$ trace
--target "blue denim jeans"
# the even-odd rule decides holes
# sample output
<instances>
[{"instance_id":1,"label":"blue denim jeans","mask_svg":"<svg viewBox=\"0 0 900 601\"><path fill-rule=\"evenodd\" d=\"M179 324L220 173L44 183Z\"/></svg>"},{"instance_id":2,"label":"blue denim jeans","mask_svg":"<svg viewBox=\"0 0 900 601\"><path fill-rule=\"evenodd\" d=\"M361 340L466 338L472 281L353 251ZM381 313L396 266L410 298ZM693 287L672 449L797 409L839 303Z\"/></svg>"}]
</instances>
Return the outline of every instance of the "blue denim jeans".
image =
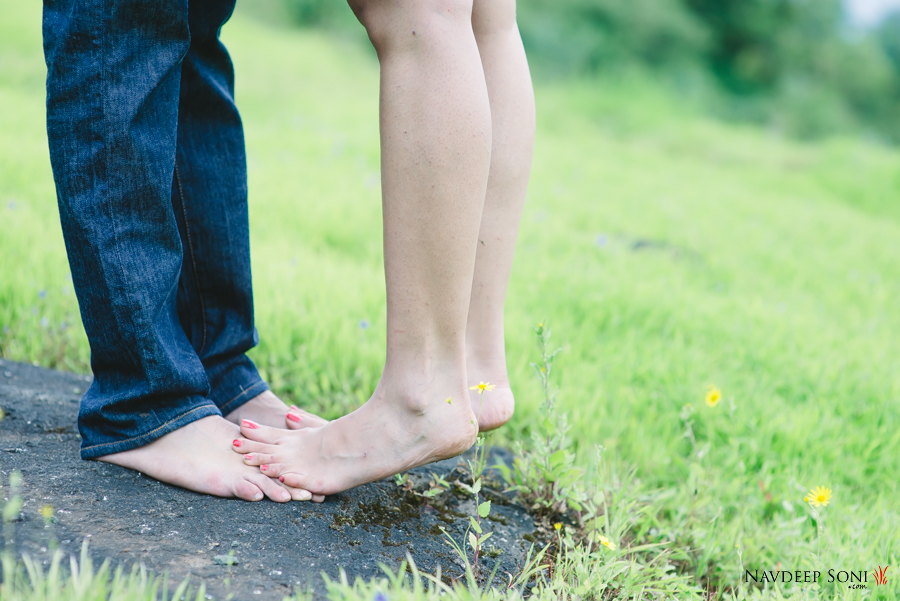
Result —
<instances>
[{"instance_id":1,"label":"blue denim jeans","mask_svg":"<svg viewBox=\"0 0 900 601\"><path fill-rule=\"evenodd\" d=\"M43 27L47 76L47 129L61 222L74 284L90 348L94 380L82 399L79 417L83 458L88 459L139 447L202 417L226 414L268 388L245 353L258 342L253 320L247 205L246 161L241 121L234 103L233 67L218 32L234 10L234 0L44 0Z\"/></svg>"}]
</instances>

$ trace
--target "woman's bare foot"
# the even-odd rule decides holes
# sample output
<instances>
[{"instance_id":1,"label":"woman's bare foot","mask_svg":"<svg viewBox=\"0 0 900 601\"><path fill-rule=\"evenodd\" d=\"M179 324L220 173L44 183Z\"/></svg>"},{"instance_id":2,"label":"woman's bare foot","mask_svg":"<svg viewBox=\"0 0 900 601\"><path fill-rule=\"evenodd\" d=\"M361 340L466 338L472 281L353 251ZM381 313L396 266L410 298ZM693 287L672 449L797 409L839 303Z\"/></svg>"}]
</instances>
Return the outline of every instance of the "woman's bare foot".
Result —
<instances>
[{"instance_id":1,"label":"woman's bare foot","mask_svg":"<svg viewBox=\"0 0 900 601\"><path fill-rule=\"evenodd\" d=\"M266 390L238 408L225 415L225 419L235 424L239 424L244 418L267 426L285 428L294 430L309 427L318 427L328 423L323 418L294 406L289 409L271 390Z\"/></svg>"},{"instance_id":2,"label":"woman's bare foot","mask_svg":"<svg viewBox=\"0 0 900 601\"><path fill-rule=\"evenodd\" d=\"M268 426L297 430L309 427L319 427L325 425L328 421L295 405L288 407L271 390L267 390L226 415L225 419L232 423L237 424L246 419ZM313 494L311 500L318 503L324 501L324 495ZM293 497L302 496L303 491L289 488Z\"/></svg>"},{"instance_id":3,"label":"woman's bare foot","mask_svg":"<svg viewBox=\"0 0 900 601\"><path fill-rule=\"evenodd\" d=\"M261 474L258 470L245 465L227 448L239 434L238 427L219 416L209 416L190 423L142 447L99 457L98 460L138 471L157 480L197 492L222 497L234 497L250 501L258 501L266 497L274 501L309 500L312 495L305 490L287 488Z\"/></svg>"},{"instance_id":4,"label":"woman's bare foot","mask_svg":"<svg viewBox=\"0 0 900 601\"><path fill-rule=\"evenodd\" d=\"M473 444L477 433L477 421L462 390L454 399L443 395L432 398L426 403L400 403L393 399L389 400L379 388L370 400L354 412L320 427L289 431L262 426L250 421L244 421L241 426L242 440L231 448L239 453L252 455L244 461L249 465L258 466L262 473L282 481L285 485L304 489L320 495L333 494L425 464L461 454Z\"/></svg>"},{"instance_id":5,"label":"woman's bare foot","mask_svg":"<svg viewBox=\"0 0 900 601\"><path fill-rule=\"evenodd\" d=\"M485 432L498 428L508 422L514 413L515 403L514 396L510 387L506 367L505 354L501 352L493 353L493 360L476 360L477 353L470 350L467 359L467 371L470 381L469 397L472 409L477 417L480 432ZM487 386L478 386L483 383Z\"/></svg>"},{"instance_id":6,"label":"woman's bare foot","mask_svg":"<svg viewBox=\"0 0 900 601\"><path fill-rule=\"evenodd\" d=\"M481 390L476 386L483 381L473 383L474 390L469 389L470 403L473 411L477 417L480 433L496 429L508 422L514 413L515 403L514 397L508 382L494 384L494 381L489 381L493 388Z\"/></svg>"}]
</instances>

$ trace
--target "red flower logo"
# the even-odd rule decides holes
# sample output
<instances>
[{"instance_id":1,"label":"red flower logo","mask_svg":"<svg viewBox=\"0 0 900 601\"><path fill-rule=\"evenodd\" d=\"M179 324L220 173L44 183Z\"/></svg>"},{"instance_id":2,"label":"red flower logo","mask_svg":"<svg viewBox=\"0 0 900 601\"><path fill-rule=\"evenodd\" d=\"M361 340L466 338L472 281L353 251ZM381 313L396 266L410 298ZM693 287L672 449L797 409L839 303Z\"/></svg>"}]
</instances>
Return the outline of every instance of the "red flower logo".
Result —
<instances>
[{"instance_id":1,"label":"red flower logo","mask_svg":"<svg viewBox=\"0 0 900 601\"><path fill-rule=\"evenodd\" d=\"M886 574L887 570L890 566L885 566L883 567L879 565L877 570L873 570L873 572L877 585L882 585L887 583Z\"/></svg>"}]
</instances>

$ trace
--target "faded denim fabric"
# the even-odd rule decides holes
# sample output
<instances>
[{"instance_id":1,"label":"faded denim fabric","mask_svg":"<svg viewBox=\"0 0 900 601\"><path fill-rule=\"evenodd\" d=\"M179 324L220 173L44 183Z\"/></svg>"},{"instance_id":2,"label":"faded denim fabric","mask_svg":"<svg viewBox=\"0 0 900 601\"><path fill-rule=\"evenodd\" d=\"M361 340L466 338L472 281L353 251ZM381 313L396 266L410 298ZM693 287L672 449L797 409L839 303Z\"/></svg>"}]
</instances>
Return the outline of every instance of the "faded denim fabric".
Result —
<instances>
[{"instance_id":1,"label":"faded denim fabric","mask_svg":"<svg viewBox=\"0 0 900 601\"><path fill-rule=\"evenodd\" d=\"M253 322L244 138L233 96L234 84L232 62L217 36L234 9L234 0L44 0L43 30L47 75L47 129L63 233L80 310L90 344L94 381L82 399L79 417L83 458L88 459L141 446L196 419L229 412L268 388L245 353L259 341Z\"/></svg>"}]
</instances>

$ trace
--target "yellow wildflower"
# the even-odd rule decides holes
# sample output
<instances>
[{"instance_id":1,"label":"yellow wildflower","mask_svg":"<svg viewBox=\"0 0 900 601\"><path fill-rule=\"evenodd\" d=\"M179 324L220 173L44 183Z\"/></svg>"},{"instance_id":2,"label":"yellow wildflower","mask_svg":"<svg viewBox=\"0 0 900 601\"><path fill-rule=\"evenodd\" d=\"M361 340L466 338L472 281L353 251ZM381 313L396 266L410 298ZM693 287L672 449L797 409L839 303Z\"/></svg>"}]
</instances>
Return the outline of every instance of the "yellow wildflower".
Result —
<instances>
[{"instance_id":1,"label":"yellow wildflower","mask_svg":"<svg viewBox=\"0 0 900 601\"><path fill-rule=\"evenodd\" d=\"M485 392L490 392L497 386L495 385L484 382L480 382L479 384L474 386L470 387L470 390L478 391L479 396Z\"/></svg>"},{"instance_id":2,"label":"yellow wildflower","mask_svg":"<svg viewBox=\"0 0 900 601\"><path fill-rule=\"evenodd\" d=\"M561 522L555 522L553 526L555 530L559 531L560 530L562 529L563 525Z\"/></svg>"},{"instance_id":3,"label":"yellow wildflower","mask_svg":"<svg viewBox=\"0 0 900 601\"><path fill-rule=\"evenodd\" d=\"M721 392L718 388L714 386L710 386L707 392L705 400L706 404L710 407L715 407L721 400L722 396Z\"/></svg>"},{"instance_id":4,"label":"yellow wildflower","mask_svg":"<svg viewBox=\"0 0 900 601\"><path fill-rule=\"evenodd\" d=\"M804 498L805 501L814 507L824 506L828 505L832 496L832 490L826 487L818 486L810 491Z\"/></svg>"},{"instance_id":5,"label":"yellow wildflower","mask_svg":"<svg viewBox=\"0 0 900 601\"><path fill-rule=\"evenodd\" d=\"M46 504L41 507L39 511L44 520L48 521L54 517L54 509L52 505Z\"/></svg>"},{"instance_id":6,"label":"yellow wildflower","mask_svg":"<svg viewBox=\"0 0 900 601\"><path fill-rule=\"evenodd\" d=\"M602 535L598 535L598 541L604 546L612 550L616 550L616 545L606 537Z\"/></svg>"}]
</instances>

